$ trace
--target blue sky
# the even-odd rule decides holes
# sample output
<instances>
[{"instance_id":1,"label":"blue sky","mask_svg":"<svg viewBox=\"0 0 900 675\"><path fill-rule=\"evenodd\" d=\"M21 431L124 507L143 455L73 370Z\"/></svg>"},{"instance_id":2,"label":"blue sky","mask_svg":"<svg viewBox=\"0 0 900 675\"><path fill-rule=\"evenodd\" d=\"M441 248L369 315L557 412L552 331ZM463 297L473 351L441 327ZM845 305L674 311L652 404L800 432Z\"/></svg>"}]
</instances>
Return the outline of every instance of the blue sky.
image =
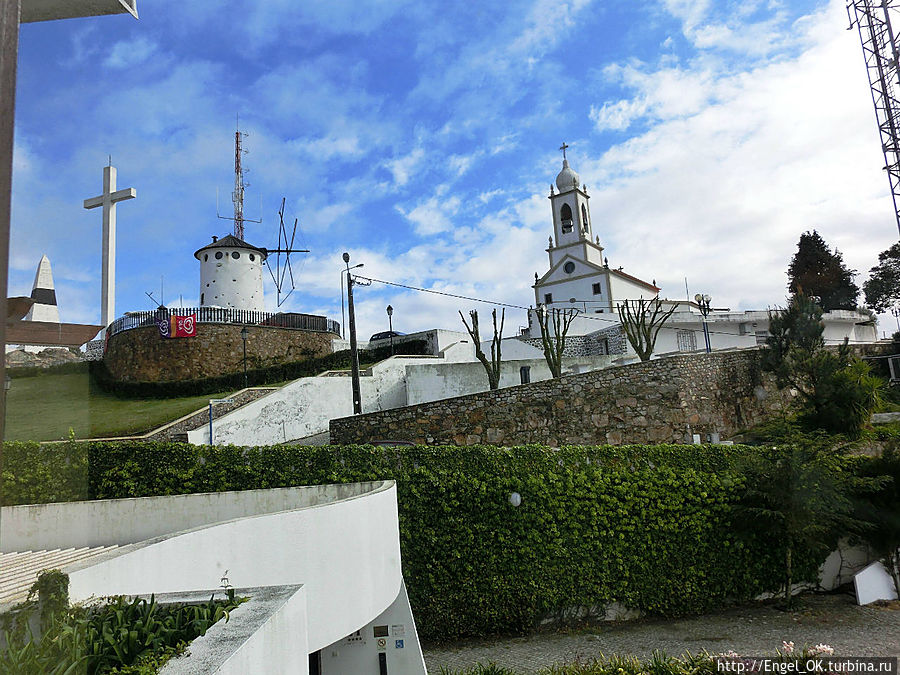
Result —
<instances>
[{"instance_id":1,"label":"blue sky","mask_svg":"<svg viewBox=\"0 0 900 675\"><path fill-rule=\"evenodd\" d=\"M569 143L569 159L591 191L592 221L612 265L662 286L664 297L684 297L684 284L712 295L717 306L756 309L784 302L787 266L801 232L815 228L864 276L897 235L857 33L848 30L844 2L693 0L535 0L471 3L386 0L176 2L141 0L139 22L126 15L25 25L21 28L9 293L27 295L41 254L52 261L62 321L97 322L100 315L100 213L82 209L82 200L99 194L108 154L118 170L119 187L135 187L139 197L118 207L117 312L148 309L164 278L166 304L197 304L200 266L191 253L232 226L216 217L216 189L222 214L230 214L235 116L248 134L246 216L264 221L246 224L247 241L274 248L282 196L290 219L300 219L299 241L312 253L295 258L296 291L281 309L341 317L339 274L345 249L374 278L520 305L532 304L534 274L547 271L546 241L552 230L547 193L561 165L560 143ZM357 294L360 334L386 329L385 305L393 304L395 329L462 328L456 311L482 305L375 284ZM506 322L512 331L526 319L515 309ZM275 290L267 285L267 299L274 310Z\"/></svg>"}]
</instances>

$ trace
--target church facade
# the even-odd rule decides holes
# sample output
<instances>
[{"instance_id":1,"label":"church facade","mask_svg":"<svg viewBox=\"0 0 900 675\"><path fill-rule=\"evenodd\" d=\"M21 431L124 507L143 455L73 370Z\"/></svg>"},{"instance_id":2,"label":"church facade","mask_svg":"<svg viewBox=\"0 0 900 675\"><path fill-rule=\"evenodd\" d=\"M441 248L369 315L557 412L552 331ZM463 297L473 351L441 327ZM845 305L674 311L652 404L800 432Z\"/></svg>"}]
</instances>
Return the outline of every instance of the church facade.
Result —
<instances>
[{"instance_id":1,"label":"church facade","mask_svg":"<svg viewBox=\"0 0 900 675\"><path fill-rule=\"evenodd\" d=\"M553 233L548 242L549 270L542 276L535 275L534 290L535 308L529 311L529 338L540 338L540 326L535 313L544 310L572 310L579 313L570 330L570 335L586 335L617 323L616 306L626 300L656 298L660 290L656 285L626 273L620 269L610 268L598 235L593 228L587 186L582 184L578 175L564 158L562 168L550 190Z\"/></svg>"}]
</instances>

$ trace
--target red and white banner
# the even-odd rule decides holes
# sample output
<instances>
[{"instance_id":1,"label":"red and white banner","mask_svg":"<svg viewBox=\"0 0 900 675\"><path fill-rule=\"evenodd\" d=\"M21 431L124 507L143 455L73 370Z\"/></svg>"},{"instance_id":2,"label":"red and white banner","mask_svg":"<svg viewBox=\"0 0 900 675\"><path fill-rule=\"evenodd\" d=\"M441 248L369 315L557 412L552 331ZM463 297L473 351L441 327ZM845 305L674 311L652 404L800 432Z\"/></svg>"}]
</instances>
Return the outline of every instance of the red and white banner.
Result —
<instances>
[{"instance_id":1,"label":"red and white banner","mask_svg":"<svg viewBox=\"0 0 900 675\"><path fill-rule=\"evenodd\" d=\"M174 338L179 337L192 337L196 336L196 314L184 316L172 316L170 319L171 324L170 329L170 336Z\"/></svg>"}]
</instances>

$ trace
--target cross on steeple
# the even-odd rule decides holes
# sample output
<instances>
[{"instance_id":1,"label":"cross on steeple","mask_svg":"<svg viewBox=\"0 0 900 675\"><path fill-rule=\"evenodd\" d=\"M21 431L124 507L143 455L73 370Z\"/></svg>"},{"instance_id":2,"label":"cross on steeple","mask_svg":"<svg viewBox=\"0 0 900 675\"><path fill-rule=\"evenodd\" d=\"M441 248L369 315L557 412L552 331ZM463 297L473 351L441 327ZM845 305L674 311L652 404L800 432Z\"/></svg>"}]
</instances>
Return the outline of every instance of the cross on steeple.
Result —
<instances>
[{"instance_id":1,"label":"cross on steeple","mask_svg":"<svg viewBox=\"0 0 900 675\"><path fill-rule=\"evenodd\" d=\"M561 150L563 153L564 160L566 160L566 149L570 146L564 142L563 143L560 147L559 150Z\"/></svg>"}]
</instances>

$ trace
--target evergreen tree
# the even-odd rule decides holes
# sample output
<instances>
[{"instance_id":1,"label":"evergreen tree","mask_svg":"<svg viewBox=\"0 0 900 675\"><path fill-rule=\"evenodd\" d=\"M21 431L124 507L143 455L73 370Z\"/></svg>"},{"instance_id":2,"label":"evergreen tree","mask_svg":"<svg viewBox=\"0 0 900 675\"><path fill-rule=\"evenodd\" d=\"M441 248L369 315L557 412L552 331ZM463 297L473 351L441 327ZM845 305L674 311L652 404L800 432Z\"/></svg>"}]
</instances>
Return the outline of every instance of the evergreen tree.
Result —
<instances>
[{"instance_id":1,"label":"evergreen tree","mask_svg":"<svg viewBox=\"0 0 900 675\"><path fill-rule=\"evenodd\" d=\"M900 304L900 241L885 251L879 254L879 264L870 269L870 277L863 286L867 306L880 313L888 310L893 306Z\"/></svg>"},{"instance_id":2,"label":"evergreen tree","mask_svg":"<svg viewBox=\"0 0 900 675\"><path fill-rule=\"evenodd\" d=\"M857 271L848 269L845 265L840 252L831 250L819 234L814 230L801 235L798 245L798 249L791 261L788 271L789 282L788 289L791 294L802 293L810 297L819 297L819 303L824 311L839 309L854 310L860 288L853 282Z\"/></svg>"},{"instance_id":3,"label":"evergreen tree","mask_svg":"<svg viewBox=\"0 0 900 675\"><path fill-rule=\"evenodd\" d=\"M798 392L801 406L801 419L808 427L857 436L867 422L879 399L880 381L870 373L869 366L852 355L846 340L835 350L824 349L822 310L811 298L799 293L792 297L787 308L769 313L769 335L762 357L762 369L775 374L779 388L790 387Z\"/></svg>"}]
</instances>

